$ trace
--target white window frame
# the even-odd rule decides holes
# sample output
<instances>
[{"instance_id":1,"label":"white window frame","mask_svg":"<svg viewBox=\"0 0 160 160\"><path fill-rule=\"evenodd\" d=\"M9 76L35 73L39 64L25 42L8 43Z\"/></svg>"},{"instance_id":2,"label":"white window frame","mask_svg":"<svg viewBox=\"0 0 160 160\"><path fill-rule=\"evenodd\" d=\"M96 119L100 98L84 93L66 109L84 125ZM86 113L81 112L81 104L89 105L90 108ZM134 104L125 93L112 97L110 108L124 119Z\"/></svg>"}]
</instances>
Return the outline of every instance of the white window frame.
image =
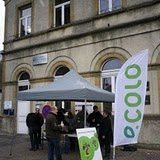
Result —
<instances>
[{"instance_id":1,"label":"white window frame","mask_svg":"<svg viewBox=\"0 0 160 160\"><path fill-rule=\"evenodd\" d=\"M101 73L101 87L103 90L103 78L111 78L111 83L112 89L111 87L111 92L114 93L116 92L116 78L120 69L114 69L112 70L103 70ZM115 103L112 103L112 113L114 116L114 113ZM104 108L101 108L101 112L103 109Z\"/></svg>"},{"instance_id":2,"label":"white window frame","mask_svg":"<svg viewBox=\"0 0 160 160\"><path fill-rule=\"evenodd\" d=\"M115 80L118 74L119 70L120 69L116 69L112 70L106 70L102 71L101 76L101 88L103 88L103 78L107 78L110 77L111 78L111 82L112 86L111 92L115 93L116 85L116 84Z\"/></svg>"},{"instance_id":3,"label":"white window frame","mask_svg":"<svg viewBox=\"0 0 160 160\"><path fill-rule=\"evenodd\" d=\"M18 89L19 91L19 87L23 86L27 86L27 90L31 89L30 88L30 84L29 80L19 80L18 83Z\"/></svg>"},{"instance_id":4,"label":"white window frame","mask_svg":"<svg viewBox=\"0 0 160 160\"><path fill-rule=\"evenodd\" d=\"M28 31L27 33L28 30L30 35L31 32L31 25L30 28L26 28L29 26L28 23L28 19L30 18L31 19L31 13L30 14L30 15L25 16L21 17L20 16L20 12L21 12L26 9L31 8L31 12L33 11L32 10L31 6L29 7L24 9L20 9L19 14L19 37L21 37L21 23L24 19L25 23L24 28L25 26L24 31L25 29L25 35L23 36L28 35ZM29 30L30 30L30 31L29 32Z\"/></svg>"},{"instance_id":5,"label":"white window frame","mask_svg":"<svg viewBox=\"0 0 160 160\"><path fill-rule=\"evenodd\" d=\"M108 1L109 7L109 11L108 12L114 11L113 10L113 0L105 0ZM100 9L101 4L101 0L99 0L99 14L102 14L103 12L101 12L101 7ZM107 12L108 11L105 12L106 14Z\"/></svg>"},{"instance_id":6,"label":"white window frame","mask_svg":"<svg viewBox=\"0 0 160 160\"><path fill-rule=\"evenodd\" d=\"M54 9L54 27L56 27L56 10L57 8L61 8L62 10L61 15L62 19L61 20L61 24L64 25L65 23L64 24L65 19L65 15L64 10L66 5L70 4L70 1L63 3L55 6Z\"/></svg>"}]
</instances>

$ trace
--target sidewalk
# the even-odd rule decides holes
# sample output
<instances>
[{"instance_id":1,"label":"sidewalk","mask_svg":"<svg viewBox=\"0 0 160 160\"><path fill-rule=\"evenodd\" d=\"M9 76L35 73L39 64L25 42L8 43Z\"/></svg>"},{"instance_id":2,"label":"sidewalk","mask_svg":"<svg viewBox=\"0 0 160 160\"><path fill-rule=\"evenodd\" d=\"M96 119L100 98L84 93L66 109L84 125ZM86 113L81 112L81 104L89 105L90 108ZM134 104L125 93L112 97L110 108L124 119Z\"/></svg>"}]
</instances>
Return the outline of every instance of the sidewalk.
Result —
<instances>
[{"instance_id":1,"label":"sidewalk","mask_svg":"<svg viewBox=\"0 0 160 160\"><path fill-rule=\"evenodd\" d=\"M47 160L47 142L44 142L44 148L34 152L35 151L29 151L30 146L29 137L27 136L17 135L13 137L9 136L2 136L1 134L0 139L0 160ZM124 151L119 150L121 149L116 149L116 160L160 160L160 151L154 150L138 149L138 150L134 152ZM72 152L68 154L63 154L63 160L80 160L80 157L78 151Z\"/></svg>"}]
</instances>

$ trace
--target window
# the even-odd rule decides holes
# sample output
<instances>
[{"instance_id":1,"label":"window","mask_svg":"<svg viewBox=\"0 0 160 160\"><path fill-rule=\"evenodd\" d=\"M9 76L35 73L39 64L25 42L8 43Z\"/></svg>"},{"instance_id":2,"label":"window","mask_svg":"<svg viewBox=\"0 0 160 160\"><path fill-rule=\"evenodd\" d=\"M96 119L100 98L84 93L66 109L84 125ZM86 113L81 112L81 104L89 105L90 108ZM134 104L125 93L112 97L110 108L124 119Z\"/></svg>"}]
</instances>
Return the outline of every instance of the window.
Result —
<instances>
[{"instance_id":1,"label":"window","mask_svg":"<svg viewBox=\"0 0 160 160\"><path fill-rule=\"evenodd\" d=\"M31 5L26 5L28 6L21 7L19 11L19 35L20 37L23 36L29 35L31 32Z\"/></svg>"},{"instance_id":2,"label":"window","mask_svg":"<svg viewBox=\"0 0 160 160\"><path fill-rule=\"evenodd\" d=\"M106 61L102 67L102 82L101 80L102 87L103 89L111 92L115 93L116 87L116 80L118 73L119 70L123 64L120 60L115 58L116 59L111 59ZM111 105L113 106L108 105L110 104L104 104L103 107L105 109L109 109L114 111L114 104ZM109 107L113 107L111 108Z\"/></svg>"},{"instance_id":3,"label":"window","mask_svg":"<svg viewBox=\"0 0 160 160\"><path fill-rule=\"evenodd\" d=\"M18 85L19 89L17 90L21 91L28 90L30 89L30 82L29 81L30 77L28 73L26 72L22 72L20 75L18 82Z\"/></svg>"},{"instance_id":4,"label":"window","mask_svg":"<svg viewBox=\"0 0 160 160\"><path fill-rule=\"evenodd\" d=\"M150 95L146 95L145 100L145 105L151 105Z\"/></svg>"},{"instance_id":5,"label":"window","mask_svg":"<svg viewBox=\"0 0 160 160\"><path fill-rule=\"evenodd\" d=\"M68 72L69 72L69 69L67 67L63 66L59 68L56 72L55 76L57 77L58 76L62 76Z\"/></svg>"},{"instance_id":6,"label":"window","mask_svg":"<svg viewBox=\"0 0 160 160\"><path fill-rule=\"evenodd\" d=\"M121 8L121 0L99 0L99 14L106 13L111 11L116 10Z\"/></svg>"},{"instance_id":7,"label":"window","mask_svg":"<svg viewBox=\"0 0 160 160\"><path fill-rule=\"evenodd\" d=\"M150 83L151 82L147 81L146 91L145 104L146 105L151 105L150 91Z\"/></svg>"},{"instance_id":8,"label":"window","mask_svg":"<svg viewBox=\"0 0 160 160\"><path fill-rule=\"evenodd\" d=\"M115 92L116 79L118 72L122 65L122 62L120 60L116 59L111 59L113 60L110 60L106 62L105 63L102 68L102 81L103 89L104 89L111 92Z\"/></svg>"},{"instance_id":9,"label":"window","mask_svg":"<svg viewBox=\"0 0 160 160\"><path fill-rule=\"evenodd\" d=\"M56 28L58 26L62 26L62 25L70 23L70 0L55 0L55 7L54 11L55 19L55 24Z\"/></svg>"}]
</instances>

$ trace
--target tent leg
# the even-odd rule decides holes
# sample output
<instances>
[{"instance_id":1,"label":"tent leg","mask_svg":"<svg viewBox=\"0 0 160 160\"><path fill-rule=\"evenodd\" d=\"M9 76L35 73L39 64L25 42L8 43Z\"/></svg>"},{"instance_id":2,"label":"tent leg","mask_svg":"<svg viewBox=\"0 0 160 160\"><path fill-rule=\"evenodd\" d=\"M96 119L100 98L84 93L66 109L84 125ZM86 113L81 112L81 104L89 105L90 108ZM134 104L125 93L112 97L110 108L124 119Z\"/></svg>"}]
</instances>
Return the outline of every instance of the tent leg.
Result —
<instances>
[{"instance_id":1,"label":"tent leg","mask_svg":"<svg viewBox=\"0 0 160 160\"><path fill-rule=\"evenodd\" d=\"M86 100L85 98L85 103L84 116L84 128L86 128L87 127L86 122L86 115L87 117L86 112Z\"/></svg>"}]
</instances>

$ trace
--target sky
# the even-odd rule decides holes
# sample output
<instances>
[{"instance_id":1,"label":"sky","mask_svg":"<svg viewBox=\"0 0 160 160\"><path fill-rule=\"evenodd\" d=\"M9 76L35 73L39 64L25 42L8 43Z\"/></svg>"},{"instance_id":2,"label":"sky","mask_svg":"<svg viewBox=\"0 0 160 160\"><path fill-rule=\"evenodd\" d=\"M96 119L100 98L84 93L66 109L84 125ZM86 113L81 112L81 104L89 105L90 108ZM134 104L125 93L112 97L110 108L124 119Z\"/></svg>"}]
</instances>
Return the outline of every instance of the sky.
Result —
<instances>
[{"instance_id":1,"label":"sky","mask_svg":"<svg viewBox=\"0 0 160 160\"><path fill-rule=\"evenodd\" d=\"M0 0L0 51L3 50L3 46L4 36L4 18L5 12L4 1L2 0Z\"/></svg>"}]
</instances>

